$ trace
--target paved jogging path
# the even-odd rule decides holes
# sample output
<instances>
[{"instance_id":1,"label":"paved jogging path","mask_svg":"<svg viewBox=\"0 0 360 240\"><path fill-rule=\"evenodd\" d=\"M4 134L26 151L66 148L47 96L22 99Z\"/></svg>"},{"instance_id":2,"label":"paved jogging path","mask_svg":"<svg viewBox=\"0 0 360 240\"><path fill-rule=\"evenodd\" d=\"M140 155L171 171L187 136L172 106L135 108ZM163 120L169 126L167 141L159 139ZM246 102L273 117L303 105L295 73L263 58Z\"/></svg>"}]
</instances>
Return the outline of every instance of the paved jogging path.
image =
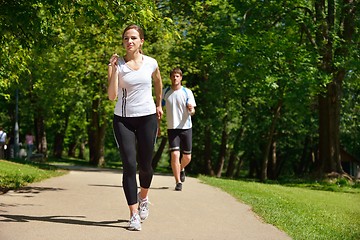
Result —
<instances>
[{"instance_id":1,"label":"paved jogging path","mask_svg":"<svg viewBox=\"0 0 360 240\"><path fill-rule=\"evenodd\" d=\"M182 192L174 191L174 181L172 176L154 175L150 195L150 216L142 225L142 231L138 232L129 231L126 228L129 217L128 209L122 187L122 177L120 171L89 168L72 169L69 174L59 177L52 178L39 183L35 183L15 192L11 191L0 196L0 240L120 240L144 239L149 240L249 240L283 240L291 238L273 226L265 223L251 211L250 207L239 202L226 193L216 188L204 184L194 178L187 177Z\"/></svg>"}]
</instances>

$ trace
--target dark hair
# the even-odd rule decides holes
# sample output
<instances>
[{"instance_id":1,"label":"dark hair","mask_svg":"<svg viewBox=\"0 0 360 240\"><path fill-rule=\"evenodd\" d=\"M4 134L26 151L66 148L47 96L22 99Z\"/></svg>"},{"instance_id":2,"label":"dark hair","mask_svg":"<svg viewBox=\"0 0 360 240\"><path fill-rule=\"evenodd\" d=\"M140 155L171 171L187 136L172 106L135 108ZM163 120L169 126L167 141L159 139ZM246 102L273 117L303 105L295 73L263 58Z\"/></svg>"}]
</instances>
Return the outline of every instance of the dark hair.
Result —
<instances>
[{"instance_id":1,"label":"dark hair","mask_svg":"<svg viewBox=\"0 0 360 240\"><path fill-rule=\"evenodd\" d=\"M123 39L124 37L125 32L131 29L133 29L137 31L138 32L141 39L144 39L144 32L141 27L137 26L139 25L131 24L133 25L130 25L124 29L122 36Z\"/></svg>"},{"instance_id":2,"label":"dark hair","mask_svg":"<svg viewBox=\"0 0 360 240\"><path fill-rule=\"evenodd\" d=\"M182 75L182 70L179 68L177 67L173 69L170 71L170 77L174 74L178 73L178 75L179 73L181 77L183 74Z\"/></svg>"}]
</instances>

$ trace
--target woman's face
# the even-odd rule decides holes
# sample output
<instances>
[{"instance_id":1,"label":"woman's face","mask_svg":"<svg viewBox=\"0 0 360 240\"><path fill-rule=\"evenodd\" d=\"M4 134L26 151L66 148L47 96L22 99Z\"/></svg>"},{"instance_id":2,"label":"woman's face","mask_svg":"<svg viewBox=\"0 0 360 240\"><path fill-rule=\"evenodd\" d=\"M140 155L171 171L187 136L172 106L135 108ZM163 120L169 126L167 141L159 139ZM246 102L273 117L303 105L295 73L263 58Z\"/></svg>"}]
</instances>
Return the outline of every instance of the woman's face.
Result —
<instances>
[{"instance_id":1,"label":"woman's face","mask_svg":"<svg viewBox=\"0 0 360 240\"><path fill-rule=\"evenodd\" d=\"M126 31L123 37L123 44L126 50L127 51L134 52L141 49L144 39L141 39L138 31L134 29L130 29Z\"/></svg>"}]
</instances>

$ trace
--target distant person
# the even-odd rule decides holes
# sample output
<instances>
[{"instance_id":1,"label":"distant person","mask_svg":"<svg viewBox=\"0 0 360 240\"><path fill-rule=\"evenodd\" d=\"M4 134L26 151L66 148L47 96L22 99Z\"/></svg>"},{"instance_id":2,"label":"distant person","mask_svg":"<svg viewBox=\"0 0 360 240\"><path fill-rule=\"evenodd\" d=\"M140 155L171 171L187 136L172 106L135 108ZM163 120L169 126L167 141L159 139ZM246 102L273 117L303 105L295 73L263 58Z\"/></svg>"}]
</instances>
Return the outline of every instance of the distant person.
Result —
<instances>
[{"instance_id":1,"label":"distant person","mask_svg":"<svg viewBox=\"0 0 360 240\"><path fill-rule=\"evenodd\" d=\"M171 86L163 90L163 106L166 105L166 115L168 132L169 148L171 155L171 165L176 184L174 189L177 191L182 191L182 184L185 180L185 167L191 162L192 140L192 123L191 118L195 113L195 109L196 105L194 96L191 90L182 86L182 70L179 68L175 68L170 72ZM180 160L180 150L182 154L181 161Z\"/></svg>"},{"instance_id":2,"label":"distant person","mask_svg":"<svg viewBox=\"0 0 360 240\"><path fill-rule=\"evenodd\" d=\"M161 104L162 86L162 81L157 61L153 58L143 54L142 50L142 46L144 42L144 32L138 25L130 25L123 30L122 39L122 43L126 51L125 56L121 57L115 54L110 58L108 70L108 96L110 100L117 100L114 112L113 125L113 129L115 137L120 153L123 166L123 187L129 208L130 212L129 230L141 230L141 221L146 219L149 214L148 201L148 192L153 178L152 159L153 152L158 130L158 122L162 116L163 112ZM140 192L138 193L138 188L136 178L137 164L138 162L139 172ZM152 81L154 85L155 103L152 94Z\"/></svg>"},{"instance_id":3,"label":"distant person","mask_svg":"<svg viewBox=\"0 0 360 240\"><path fill-rule=\"evenodd\" d=\"M31 160L31 158L33 150L34 143L35 139L31 132L28 132L25 137L25 141L27 149L27 160Z\"/></svg>"},{"instance_id":4,"label":"distant person","mask_svg":"<svg viewBox=\"0 0 360 240\"><path fill-rule=\"evenodd\" d=\"M6 145L7 135L5 131L1 126L0 128L0 159L4 159L5 157L5 151L7 146Z\"/></svg>"},{"instance_id":5,"label":"distant person","mask_svg":"<svg viewBox=\"0 0 360 240\"><path fill-rule=\"evenodd\" d=\"M7 136L6 144L5 155L5 159L9 159L14 158L13 150L13 146L14 142L12 137L8 135Z\"/></svg>"}]
</instances>

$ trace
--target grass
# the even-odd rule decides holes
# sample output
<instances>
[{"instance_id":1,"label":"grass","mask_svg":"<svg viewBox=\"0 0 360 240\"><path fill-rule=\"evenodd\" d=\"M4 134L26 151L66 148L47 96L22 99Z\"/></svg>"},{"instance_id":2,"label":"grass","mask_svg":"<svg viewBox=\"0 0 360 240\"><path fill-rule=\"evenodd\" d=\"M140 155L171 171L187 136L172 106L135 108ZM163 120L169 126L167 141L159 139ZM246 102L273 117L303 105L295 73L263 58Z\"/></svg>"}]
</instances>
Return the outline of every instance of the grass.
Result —
<instances>
[{"instance_id":1,"label":"grass","mask_svg":"<svg viewBox=\"0 0 360 240\"><path fill-rule=\"evenodd\" d=\"M220 188L232 195L240 201L252 206L254 212L264 219L265 222L272 224L284 231L295 240L331 240L335 239L350 240L360 240L360 188L354 188L350 190L346 187L342 190L333 191L328 191L320 190L322 185L317 182L316 188L311 184L296 184L285 186L277 184L267 184L256 182L222 179L200 176L200 180L210 185ZM323 189L328 189L330 184L325 184Z\"/></svg>"},{"instance_id":2,"label":"grass","mask_svg":"<svg viewBox=\"0 0 360 240\"><path fill-rule=\"evenodd\" d=\"M232 195L240 201L252 206L253 211L263 218L264 221L273 225L284 231L295 240L326 240L330 239L355 240L360 240L360 189L359 184L354 187L343 181L322 183L316 182L289 182L278 184L261 183L252 181L222 179L203 176L199 176L199 179L205 183L222 189ZM33 182L40 181L44 179L65 174L66 172L46 164L31 163L19 160L15 161L10 161L0 160L0 192L21 187ZM87 161L75 159L49 159L49 163L60 163L68 165L88 165ZM120 167L115 164L114 168ZM168 170L164 164L164 169Z\"/></svg>"},{"instance_id":3,"label":"grass","mask_svg":"<svg viewBox=\"0 0 360 240\"><path fill-rule=\"evenodd\" d=\"M30 183L37 182L48 178L62 175L66 173L65 171L60 171L55 168L45 164L41 164L31 163L19 160L13 161L0 160L0 193L8 191L10 189L16 189L29 184Z\"/></svg>"}]
</instances>

